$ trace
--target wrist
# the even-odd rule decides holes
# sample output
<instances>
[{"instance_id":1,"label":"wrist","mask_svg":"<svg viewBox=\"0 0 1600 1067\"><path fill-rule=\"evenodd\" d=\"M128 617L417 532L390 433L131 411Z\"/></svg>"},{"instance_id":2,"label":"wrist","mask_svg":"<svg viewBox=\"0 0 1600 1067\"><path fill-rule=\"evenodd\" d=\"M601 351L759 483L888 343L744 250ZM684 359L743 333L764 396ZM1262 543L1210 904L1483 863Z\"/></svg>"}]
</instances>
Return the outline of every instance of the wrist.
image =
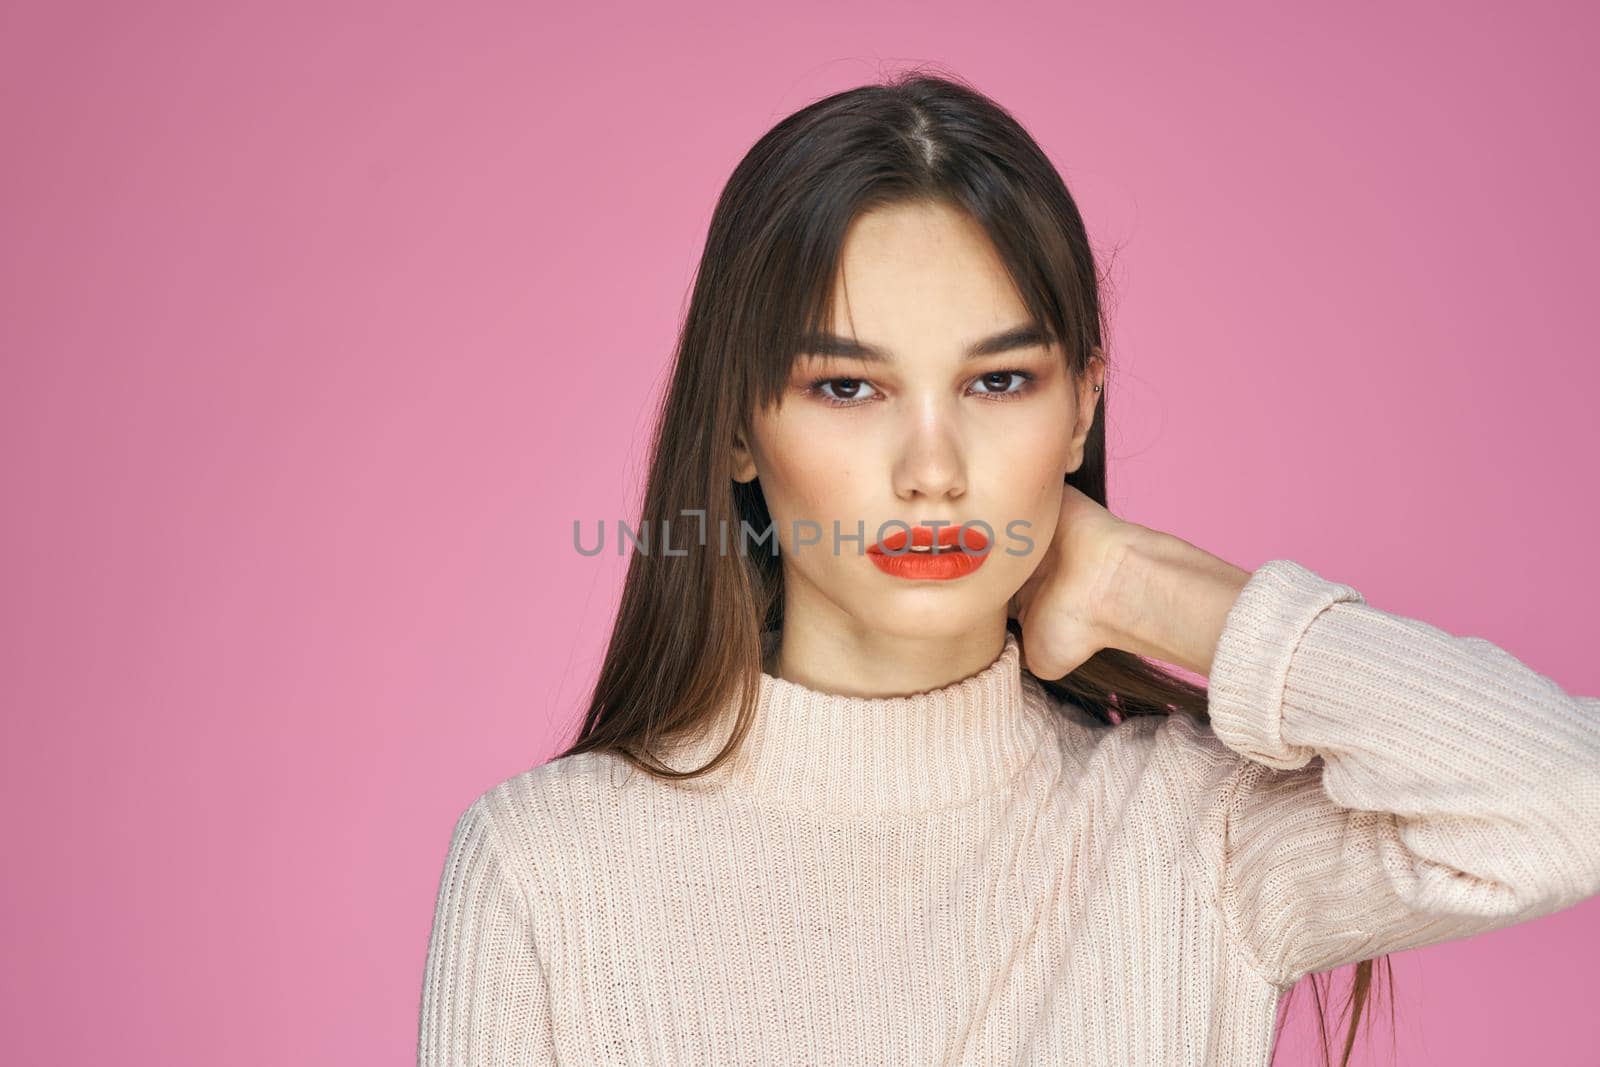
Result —
<instances>
[{"instance_id":1,"label":"wrist","mask_svg":"<svg viewBox=\"0 0 1600 1067\"><path fill-rule=\"evenodd\" d=\"M1148 627L1148 602L1157 580L1157 572L1172 551L1160 542L1171 535L1125 520L1109 558L1111 562L1100 585L1100 594L1096 599L1095 621L1111 647L1131 650L1131 644L1142 643L1142 634Z\"/></svg>"},{"instance_id":2,"label":"wrist","mask_svg":"<svg viewBox=\"0 0 1600 1067\"><path fill-rule=\"evenodd\" d=\"M1100 622L1108 646L1178 666L1202 675L1209 674L1215 647L1230 609L1251 574L1169 533L1135 525L1125 538L1107 590Z\"/></svg>"}]
</instances>

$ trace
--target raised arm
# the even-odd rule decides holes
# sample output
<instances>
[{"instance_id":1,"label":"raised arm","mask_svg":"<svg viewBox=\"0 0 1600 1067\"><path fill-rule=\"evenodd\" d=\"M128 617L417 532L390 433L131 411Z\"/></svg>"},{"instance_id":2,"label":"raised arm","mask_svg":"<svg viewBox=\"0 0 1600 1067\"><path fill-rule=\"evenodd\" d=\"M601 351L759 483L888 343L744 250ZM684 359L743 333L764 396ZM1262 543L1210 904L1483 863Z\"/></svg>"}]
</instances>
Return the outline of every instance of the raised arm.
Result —
<instances>
[{"instance_id":1,"label":"raised arm","mask_svg":"<svg viewBox=\"0 0 1600 1067\"><path fill-rule=\"evenodd\" d=\"M1473 935L1555 912L1600 892L1600 699L1573 696L1484 638L1454 636L1427 623L1374 609L1349 585L1328 581L1291 560L1272 560L1252 573L1228 611L1209 666L1211 734L1196 737L1215 757L1202 774L1195 840L1202 869L1230 931L1261 974L1275 985L1386 953Z\"/></svg>"},{"instance_id":2,"label":"raised arm","mask_svg":"<svg viewBox=\"0 0 1600 1067\"><path fill-rule=\"evenodd\" d=\"M485 795L468 807L455 824L441 881L428 951L420 1009L418 1067L531 1067L555 1063L548 992L532 932L531 911L526 893L508 873Z\"/></svg>"}]
</instances>

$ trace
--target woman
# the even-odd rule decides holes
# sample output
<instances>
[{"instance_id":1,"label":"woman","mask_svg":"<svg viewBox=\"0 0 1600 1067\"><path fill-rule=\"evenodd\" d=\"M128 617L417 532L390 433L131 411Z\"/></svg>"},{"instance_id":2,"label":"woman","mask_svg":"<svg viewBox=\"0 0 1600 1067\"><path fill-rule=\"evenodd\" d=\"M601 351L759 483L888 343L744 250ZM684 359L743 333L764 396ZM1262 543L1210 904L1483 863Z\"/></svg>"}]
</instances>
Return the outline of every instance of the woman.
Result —
<instances>
[{"instance_id":1,"label":"woman","mask_svg":"<svg viewBox=\"0 0 1600 1067\"><path fill-rule=\"evenodd\" d=\"M1572 696L1494 645L1371 608L1354 588L1282 559L1248 573L1174 536L1111 516L1105 506L1105 358L1096 268L1076 205L1044 154L1009 114L958 81L915 75L823 99L778 124L742 160L715 210L654 448L643 517L667 545L633 553L613 636L578 741L556 759L488 789L457 822L438 898L420 1014L420 1063L900 1063L1267 1064L1282 996L1304 976L1358 963L1347 1059L1378 956L1546 916L1600 890L1600 700ZM1149 660L1208 675L1201 689Z\"/></svg>"}]
</instances>

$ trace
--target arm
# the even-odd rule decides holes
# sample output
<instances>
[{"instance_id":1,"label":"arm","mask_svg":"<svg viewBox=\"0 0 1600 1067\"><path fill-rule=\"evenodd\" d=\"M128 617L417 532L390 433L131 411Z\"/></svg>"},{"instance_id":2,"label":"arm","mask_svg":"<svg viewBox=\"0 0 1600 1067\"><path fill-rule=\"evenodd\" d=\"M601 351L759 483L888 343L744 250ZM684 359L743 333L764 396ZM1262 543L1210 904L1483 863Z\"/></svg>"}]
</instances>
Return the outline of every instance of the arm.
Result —
<instances>
[{"instance_id":1,"label":"arm","mask_svg":"<svg viewBox=\"0 0 1600 1067\"><path fill-rule=\"evenodd\" d=\"M418 1067L530 1067L554 1063L549 997L533 934L529 898L508 873L484 796L466 809L455 825L441 881L429 945L419 1021Z\"/></svg>"},{"instance_id":2,"label":"arm","mask_svg":"<svg viewBox=\"0 0 1600 1067\"><path fill-rule=\"evenodd\" d=\"M1600 699L1573 696L1484 638L1453 636L1424 622L1372 609L1349 585L1328 581L1290 560L1273 560L1253 573L1226 614L1210 665L1209 712L1215 737L1244 759L1220 763L1197 817L1197 842L1225 922L1261 974L1275 984L1290 985L1305 975L1388 953L1487 932L1561 910L1600 891Z\"/></svg>"}]
</instances>

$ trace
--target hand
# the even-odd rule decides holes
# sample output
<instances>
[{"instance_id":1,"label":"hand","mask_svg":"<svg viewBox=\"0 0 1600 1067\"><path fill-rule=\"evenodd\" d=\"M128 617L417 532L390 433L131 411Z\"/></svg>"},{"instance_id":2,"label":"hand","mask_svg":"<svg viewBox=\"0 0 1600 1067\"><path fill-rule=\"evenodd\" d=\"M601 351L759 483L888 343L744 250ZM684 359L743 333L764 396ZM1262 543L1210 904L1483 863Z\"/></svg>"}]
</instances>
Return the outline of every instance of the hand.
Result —
<instances>
[{"instance_id":1,"label":"hand","mask_svg":"<svg viewBox=\"0 0 1600 1067\"><path fill-rule=\"evenodd\" d=\"M1116 648L1209 676L1214 653L1233 606L1252 574L1171 534L1117 518L1078 489L1066 484L1057 530L1038 567L1010 601L1008 614L1021 622L1023 664L1037 677L1051 681L1066 676L1103 648Z\"/></svg>"},{"instance_id":2,"label":"hand","mask_svg":"<svg viewBox=\"0 0 1600 1067\"><path fill-rule=\"evenodd\" d=\"M1077 488L1066 484L1056 530L1037 568L1009 602L1008 615L1021 621L1023 663L1036 677L1052 680L1065 676L1104 648L1111 647L1116 634L1108 624L1118 574L1130 544L1140 536L1153 531L1117 517Z\"/></svg>"}]
</instances>

